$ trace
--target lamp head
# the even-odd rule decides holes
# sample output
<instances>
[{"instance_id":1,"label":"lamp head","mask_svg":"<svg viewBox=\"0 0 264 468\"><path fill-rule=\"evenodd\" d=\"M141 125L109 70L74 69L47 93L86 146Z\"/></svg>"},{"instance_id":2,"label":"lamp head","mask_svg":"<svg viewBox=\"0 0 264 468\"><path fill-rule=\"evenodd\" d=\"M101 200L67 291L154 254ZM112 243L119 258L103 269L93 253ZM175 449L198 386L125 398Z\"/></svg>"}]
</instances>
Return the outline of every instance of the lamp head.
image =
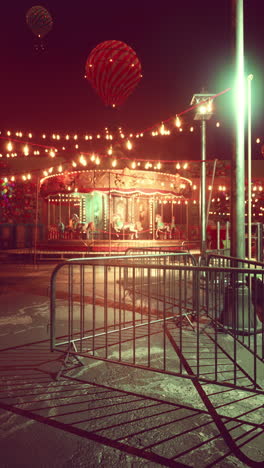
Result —
<instances>
[{"instance_id":1,"label":"lamp head","mask_svg":"<svg viewBox=\"0 0 264 468\"><path fill-rule=\"evenodd\" d=\"M193 95L191 102L191 103L195 108L195 114L194 119L197 120L209 120L211 117L213 113L213 100L214 94L210 94L200 93L202 94L197 94Z\"/></svg>"}]
</instances>

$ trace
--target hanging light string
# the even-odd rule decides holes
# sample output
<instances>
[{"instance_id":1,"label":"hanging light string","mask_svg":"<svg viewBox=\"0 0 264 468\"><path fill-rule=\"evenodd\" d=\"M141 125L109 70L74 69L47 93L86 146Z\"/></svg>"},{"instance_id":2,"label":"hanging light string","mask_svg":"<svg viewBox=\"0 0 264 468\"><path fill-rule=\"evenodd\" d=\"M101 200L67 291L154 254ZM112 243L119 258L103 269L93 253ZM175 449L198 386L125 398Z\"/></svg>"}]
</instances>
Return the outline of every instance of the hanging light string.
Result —
<instances>
[{"instance_id":1,"label":"hanging light string","mask_svg":"<svg viewBox=\"0 0 264 468\"><path fill-rule=\"evenodd\" d=\"M166 119L161 122L157 123L152 126L140 131L134 132L129 132L125 135L121 127L119 127L118 132L121 139L126 139L128 150L130 145L129 138L139 138L143 136L147 133L149 133L155 129L160 128L170 121L175 120L175 115ZM53 149L54 151L54 145L45 145L37 143L33 143L28 141L22 141L17 139L11 138L11 132L7 130L7 136L0 136L0 138L5 140L9 139L14 142L19 142L42 148ZM206 103L207 99L194 105L176 114L176 119L185 114ZM102 139L102 134L97 132L97 133L93 135L91 133L84 136L83 135L83 139L87 141L98 140ZM68 132L64 137L66 141L67 140L79 140L79 135L75 133L72 137ZM218 97L228 92L232 88L228 88L210 97L210 100L213 100ZM113 140L113 135L109 131L108 127L105 127L105 139L109 140ZM61 135L54 132L50 138L57 140L61 140ZM23 136L22 132L16 132L16 136ZM41 135L43 139L47 139L47 135L45 133ZM32 139L32 133L28 132L28 136ZM166 132L162 133L166 135Z\"/></svg>"},{"instance_id":2,"label":"hanging light string","mask_svg":"<svg viewBox=\"0 0 264 468\"><path fill-rule=\"evenodd\" d=\"M15 143L17 142L17 143L26 145L35 146L40 148L51 149L49 150L54 150L57 149L53 146L40 144L29 141L25 141L13 138L7 135L8 136L1 136L0 134L0 139L5 140L9 140Z\"/></svg>"},{"instance_id":3,"label":"hanging light string","mask_svg":"<svg viewBox=\"0 0 264 468\"><path fill-rule=\"evenodd\" d=\"M131 157L125 156L113 156L112 144L108 150L107 154L99 155L93 152L89 152L79 151L71 163L72 167L76 167L80 164L82 166L87 166L87 164L95 163L96 166L100 165L101 159L112 157L112 167L116 167L117 163L117 160L131 161ZM25 145L23 152L23 156L28 156L29 152L28 145L42 149L49 153L50 157L54 157L59 150L54 146L40 144L27 141L22 141L15 138L11 138L11 132L7 130L7 136L0 136L0 139L9 141L8 145L11 147L11 142L17 143L18 142ZM162 164L173 164L173 161L169 160L162 160L162 163L154 159L150 159L147 163L145 157L136 157L132 163L131 168L135 169L137 164L140 163L145 162L145 169L153 168L153 164L156 164L155 169L161 169ZM194 105L177 114L176 117L176 126L180 127L179 116L180 116L189 112L203 103L201 102ZM227 89L216 94L209 99L213 99L228 92L230 88ZM108 127L105 128L106 134L106 139L113 140L113 136L109 132ZM168 134L165 129L164 123L162 121L160 134L164 135ZM182 165L177 161L176 169L186 168L186 162ZM143 136L144 134L152 129L158 127L155 125L137 135ZM129 151L133 148L130 140L127 140L127 148ZM54 133L52 136L53 139L59 140L61 139L60 135ZM41 171L45 174L48 174L53 168L50 167ZM126 138L122 131L121 127L119 127L120 138ZM63 167L59 164L58 169L59 174L64 171ZM72 149L67 149L63 146L62 151L71 152L72 154ZM89 140L93 139L92 136L86 135L85 139ZM175 118L175 117L171 117L165 120L165 123ZM16 132L16 136L22 136L22 132ZM74 140L78 140L78 136L76 133L73 138ZM79 149L79 145L75 144L75 149ZM66 135L65 139L69 140L70 136ZM46 134L42 134L42 138L46 138ZM100 139L101 137L98 133L96 138ZM29 138L32 138L32 134L28 133ZM129 133L129 137L132 138L133 134ZM86 157L87 157L91 160L87 161ZM66 163L67 167L70 163ZM21 177L25 180L24 176Z\"/></svg>"},{"instance_id":4,"label":"hanging light string","mask_svg":"<svg viewBox=\"0 0 264 468\"><path fill-rule=\"evenodd\" d=\"M204 104L208 101L206 100L204 100L176 114L176 118L181 116L187 113ZM160 128L161 124L160 122L159 124L155 124L152 126L142 131L136 133L138 134L150 132L155 129L158 128ZM210 100L214 100L216 98L230 91L232 89L230 88L226 88L226 89L210 97ZM162 121L164 124L169 122L173 120L175 120L175 115L174 115Z\"/></svg>"}]
</instances>

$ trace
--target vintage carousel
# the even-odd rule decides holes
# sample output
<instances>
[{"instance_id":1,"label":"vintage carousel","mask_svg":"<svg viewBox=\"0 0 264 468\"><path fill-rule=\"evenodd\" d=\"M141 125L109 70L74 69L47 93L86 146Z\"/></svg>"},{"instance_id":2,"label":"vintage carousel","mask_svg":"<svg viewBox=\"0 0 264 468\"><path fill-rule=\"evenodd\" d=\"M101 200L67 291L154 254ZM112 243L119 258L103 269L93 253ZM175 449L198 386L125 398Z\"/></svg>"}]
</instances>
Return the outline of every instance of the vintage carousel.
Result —
<instances>
[{"instance_id":1,"label":"vintage carousel","mask_svg":"<svg viewBox=\"0 0 264 468\"><path fill-rule=\"evenodd\" d=\"M192 181L177 174L163 173L146 170L130 169L126 167L122 169L88 170L77 170L49 175L40 180L40 195L43 200L43 220L47 227L47 240L50 248L55 245L59 249L84 248L89 246L90 250L100 251L125 250L130 247L143 245L153 246L166 242L172 245L187 237L186 229L188 201L192 193Z\"/></svg>"}]
</instances>

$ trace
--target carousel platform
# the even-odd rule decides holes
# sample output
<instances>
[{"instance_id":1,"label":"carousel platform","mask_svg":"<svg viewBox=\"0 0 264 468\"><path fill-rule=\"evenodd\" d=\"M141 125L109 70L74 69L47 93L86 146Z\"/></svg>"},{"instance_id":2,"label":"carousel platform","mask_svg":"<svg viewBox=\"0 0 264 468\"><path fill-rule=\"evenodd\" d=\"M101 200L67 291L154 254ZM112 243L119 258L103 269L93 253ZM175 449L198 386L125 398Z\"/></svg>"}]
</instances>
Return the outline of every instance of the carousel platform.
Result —
<instances>
[{"instance_id":1,"label":"carousel platform","mask_svg":"<svg viewBox=\"0 0 264 468\"><path fill-rule=\"evenodd\" d=\"M37 244L37 249L51 251L51 252L58 251L67 253L68 252L95 253L105 253L111 252L124 253L130 249L140 249L147 248L160 249L160 248L176 250L189 250L189 246L187 240L148 240L144 239L126 240L121 239L117 240L107 240L79 239L77 240L50 240L43 242Z\"/></svg>"},{"instance_id":2,"label":"carousel platform","mask_svg":"<svg viewBox=\"0 0 264 468\"><path fill-rule=\"evenodd\" d=\"M143 251L152 249L156 251L188 251L195 254L199 254L199 242L183 240L93 240L85 240L80 239L76 240L50 240L37 243L35 247L30 248L6 249L0 251L1 257L15 261L60 261L66 260L72 258L85 258L93 256L123 255L130 251L131 255L135 251Z\"/></svg>"}]
</instances>

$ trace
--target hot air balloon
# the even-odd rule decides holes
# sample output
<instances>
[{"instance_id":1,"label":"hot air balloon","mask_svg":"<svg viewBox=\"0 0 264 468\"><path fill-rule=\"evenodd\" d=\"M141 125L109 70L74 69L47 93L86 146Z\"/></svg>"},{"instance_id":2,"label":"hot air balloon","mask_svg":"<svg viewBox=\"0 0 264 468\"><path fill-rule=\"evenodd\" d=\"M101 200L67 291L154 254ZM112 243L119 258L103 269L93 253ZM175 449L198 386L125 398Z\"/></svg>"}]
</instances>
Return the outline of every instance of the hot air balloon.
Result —
<instances>
[{"instance_id":1,"label":"hot air balloon","mask_svg":"<svg viewBox=\"0 0 264 468\"><path fill-rule=\"evenodd\" d=\"M141 64L134 50L129 46L123 42L115 40L109 40L99 44L92 50L87 59L85 68L87 81L89 81L106 106L119 107L132 92L142 77L141 70Z\"/></svg>"},{"instance_id":2,"label":"hot air balloon","mask_svg":"<svg viewBox=\"0 0 264 468\"><path fill-rule=\"evenodd\" d=\"M51 16L49 12L42 6L37 5L31 7L26 14L26 21L29 27L35 36L41 39L48 34L51 29L53 25L53 21Z\"/></svg>"}]
</instances>

